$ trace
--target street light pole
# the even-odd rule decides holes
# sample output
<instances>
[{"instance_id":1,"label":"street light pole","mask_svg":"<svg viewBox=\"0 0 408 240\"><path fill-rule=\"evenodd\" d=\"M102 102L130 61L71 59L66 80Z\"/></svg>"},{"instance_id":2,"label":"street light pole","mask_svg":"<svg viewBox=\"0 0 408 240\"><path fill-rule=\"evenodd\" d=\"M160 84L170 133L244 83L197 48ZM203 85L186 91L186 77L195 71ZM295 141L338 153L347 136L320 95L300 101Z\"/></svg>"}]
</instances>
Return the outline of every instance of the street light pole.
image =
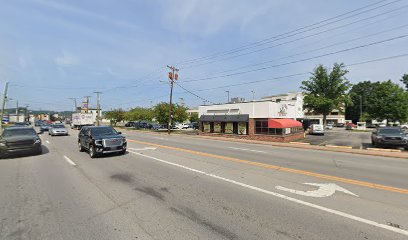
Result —
<instances>
[{"instance_id":1,"label":"street light pole","mask_svg":"<svg viewBox=\"0 0 408 240\"><path fill-rule=\"evenodd\" d=\"M75 113L77 110L77 102L76 98L68 98L74 101L75 108L74 111Z\"/></svg>"},{"instance_id":2,"label":"street light pole","mask_svg":"<svg viewBox=\"0 0 408 240\"><path fill-rule=\"evenodd\" d=\"M228 93L227 94L227 103L231 102L230 101L230 96L229 98L230 91L228 90L224 92Z\"/></svg>"},{"instance_id":3,"label":"street light pole","mask_svg":"<svg viewBox=\"0 0 408 240\"><path fill-rule=\"evenodd\" d=\"M359 119L361 123L362 119L362 96L361 95L359 96L360 100L360 119Z\"/></svg>"},{"instance_id":4,"label":"street light pole","mask_svg":"<svg viewBox=\"0 0 408 240\"><path fill-rule=\"evenodd\" d=\"M252 95L252 99L254 102L255 98L255 91L253 90L251 91Z\"/></svg>"},{"instance_id":5,"label":"street light pole","mask_svg":"<svg viewBox=\"0 0 408 240\"><path fill-rule=\"evenodd\" d=\"M171 130L171 126L173 117L173 113L172 98L173 93L174 81L177 80L178 76L178 74L176 77L176 75L179 70L173 66L169 66L169 65L167 66L172 72L169 73L170 85L171 85L170 96L170 104L169 113L168 130L168 134L170 134Z\"/></svg>"},{"instance_id":6,"label":"street light pole","mask_svg":"<svg viewBox=\"0 0 408 240\"><path fill-rule=\"evenodd\" d=\"M5 105L7 100L7 94L9 82L6 82L4 91L3 96L2 110L1 112L0 119L1 117L0 128L0 133L1 133L3 129L2 130L2 126L4 114Z\"/></svg>"}]
</instances>

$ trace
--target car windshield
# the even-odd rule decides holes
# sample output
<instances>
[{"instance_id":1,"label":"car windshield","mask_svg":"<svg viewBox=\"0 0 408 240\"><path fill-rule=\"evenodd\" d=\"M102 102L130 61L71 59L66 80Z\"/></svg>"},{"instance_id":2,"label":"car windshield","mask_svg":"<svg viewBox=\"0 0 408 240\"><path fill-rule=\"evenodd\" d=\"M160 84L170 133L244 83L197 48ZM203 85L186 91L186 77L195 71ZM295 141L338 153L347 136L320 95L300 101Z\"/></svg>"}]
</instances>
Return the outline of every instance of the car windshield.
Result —
<instances>
[{"instance_id":1,"label":"car windshield","mask_svg":"<svg viewBox=\"0 0 408 240\"><path fill-rule=\"evenodd\" d=\"M65 128L65 126L63 125L52 125L52 128Z\"/></svg>"},{"instance_id":2,"label":"car windshield","mask_svg":"<svg viewBox=\"0 0 408 240\"><path fill-rule=\"evenodd\" d=\"M36 135L36 131L35 133L34 129L5 129L3 133L3 137L18 136L32 136Z\"/></svg>"},{"instance_id":3,"label":"car windshield","mask_svg":"<svg viewBox=\"0 0 408 240\"><path fill-rule=\"evenodd\" d=\"M380 129L379 128L378 133L383 134L399 134L401 133L400 129L393 129L389 128L387 129Z\"/></svg>"},{"instance_id":4,"label":"car windshield","mask_svg":"<svg viewBox=\"0 0 408 240\"><path fill-rule=\"evenodd\" d=\"M113 135L117 134L117 132L114 128L108 127L98 127L100 128L95 128L91 129L92 134L95 135Z\"/></svg>"}]
</instances>

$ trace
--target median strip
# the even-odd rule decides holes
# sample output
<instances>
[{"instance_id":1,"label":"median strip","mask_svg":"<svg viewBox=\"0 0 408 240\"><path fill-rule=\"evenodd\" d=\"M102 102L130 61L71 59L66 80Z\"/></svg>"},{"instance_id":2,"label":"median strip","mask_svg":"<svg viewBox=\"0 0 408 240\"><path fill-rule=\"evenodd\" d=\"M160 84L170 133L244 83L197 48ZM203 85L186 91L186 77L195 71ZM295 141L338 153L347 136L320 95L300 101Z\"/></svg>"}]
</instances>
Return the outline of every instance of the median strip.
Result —
<instances>
[{"instance_id":1,"label":"median strip","mask_svg":"<svg viewBox=\"0 0 408 240\"><path fill-rule=\"evenodd\" d=\"M329 180L341 182L365 187L393 192L404 194L408 194L408 189L399 188L395 187L378 184L356 180L344 178L328 175L322 174L301 170L272 165L253 161L224 156L208 153L191 150L175 147L173 147L146 142L136 140L128 139L129 142L133 142L157 147L165 149L178 151L196 155L220 159L228 161L234 162L256 166L261 167L267 169L272 169L303 175Z\"/></svg>"},{"instance_id":2,"label":"median strip","mask_svg":"<svg viewBox=\"0 0 408 240\"><path fill-rule=\"evenodd\" d=\"M304 142L289 142L290 144L294 144L307 145L312 145L310 143Z\"/></svg>"}]
</instances>

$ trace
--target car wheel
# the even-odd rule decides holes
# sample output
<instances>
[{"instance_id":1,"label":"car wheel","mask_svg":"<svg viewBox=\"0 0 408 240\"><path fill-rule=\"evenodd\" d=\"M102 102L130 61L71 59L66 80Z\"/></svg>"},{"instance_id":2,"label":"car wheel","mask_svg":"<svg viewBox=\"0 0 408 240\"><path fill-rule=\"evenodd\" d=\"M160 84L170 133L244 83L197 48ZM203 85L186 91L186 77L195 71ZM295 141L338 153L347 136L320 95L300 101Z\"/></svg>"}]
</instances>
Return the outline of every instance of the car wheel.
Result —
<instances>
[{"instance_id":1,"label":"car wheel","mask_svg":"<svg viewBox=\"0 0 408 240\"><path fill-rule=\"evenodd\" d=\"M84 149L81 143L79 142L78 141L78 146L79 152L83 152L84 150Z\"/></svg>"},{"instance_id":2,"label":"car wheel","mask_svg":"<svg viewBox=\"0 0 408 240\"><path fill-rule=\"evenodd\" d=\"M125 155L126 153L126 149L123 149L120 153L121 155Z\"/></svg>"},{"instance_id":3,"label":"car wheel","mask_svg":"<svg viewBox=\"0 0 408 240\"><path fill-rule=\"evenodd\" d=\"M94 146L90 146L89 149L89 154L91 158L96 158L97 156L95 149L95 147Z\"/></svg>"}]
</instances>

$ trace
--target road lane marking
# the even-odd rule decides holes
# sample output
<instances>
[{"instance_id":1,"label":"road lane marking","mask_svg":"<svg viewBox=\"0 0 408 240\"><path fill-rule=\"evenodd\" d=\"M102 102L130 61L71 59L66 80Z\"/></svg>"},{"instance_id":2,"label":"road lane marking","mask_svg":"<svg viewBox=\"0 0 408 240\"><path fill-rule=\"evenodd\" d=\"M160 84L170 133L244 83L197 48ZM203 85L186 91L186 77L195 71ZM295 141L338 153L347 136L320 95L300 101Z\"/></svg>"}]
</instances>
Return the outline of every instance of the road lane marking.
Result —
<instances>
[{"instance_id":1,"label":"road lane marking","mask_svg":"<svg viewBox=\"0 0 408 240\"><path fill-rule=\"evenodd\" d=\"M50 143L47 139L46 142L47 144L51 144Z\"/></svg>"},{"instance_id":2,"label":"road lane marking","mask_svg":"<svg viewBox=\"0 0 408 240\"><path fill-rule=\"evenodd\" d=\"M279 186L274 187L279 190L289 192L291 193L309 197L316 197L320 198L325 197L329 197L333 195L336 191L338 191L357 197L359 196L346 189L337 185L338 184L328 183L303 183L306 185L315 186L320 187L316 190L306 191L301 191Z\"/></svg>"},{"instance_id":3,"label":"road lane marking","mask_svg":"<svg viewBox=\"0 0 408 240\"><path fill-rule=\"evenodd\" d=\"M187 170L210 177L230 183L252 190L260 192L286 200L316 209L339 216L349 219L353 220L373 226L379 228L387 230L404 235L408 236L408 231L407 231L383 224L367 219L356 216L343 212L325 207L291 197L278 193L267 190L226 178L189 167L179 164L163 160L155 157L142 154L137 152L129 151L134 154L144 157L163 163L177 167Z\"/></svg>"},{"instance_id":4,"label":"road lane marking","mask_svg":"<svg viewBox=\"0 0 408 240\"><path fill-rule=\"evenodd\" d=\"M154 147L147 147L138 149L134 148L127 148L135 151L153 150L156 150L158 148Z\"/></svg>"},{"instance_id":5,"label":"road lane marking","mask_svg":"<svg viewBox=\"0 0 408 240\"><path fill-rule=\"evenodd\" d=\"M71 159L64 155L65 160L69 163L74 166L78 165L77 164L71 160Z\"/></svg>"},{"instance_id":6,"label":"road lane marking","mask_svg":"<svg viewBox=\"0 0 408 240\"><path fill-rule=\"evenodd\" d=\"M197 155L214 158L234 162L256 166L263 168L268 169L278 170L286 172L314 177L334 181L341 182L349 184L361 186L375 189L389 191L404 194L408 194L408 189L401 188L372 183L368 182L350 179L328 175L290 168L283 167L275 165L268 164L247 160L207 153L191 150L175 147L173 147L146 142L136 140L128 139L128 141L152 146L165 149L179 151L192 154Z\"/></svg>"},{"instance_id":7,"label":"road lane marking","mask_svg":"<svg viewBox=\"0 0 408 240\"><path fill-rule=\"evenodd\" d=\"M242 148L229 147L231 149L244 151L248 151L262 153L267 153L264 151L255 150Z\"/></svg>"}]
</instances>

